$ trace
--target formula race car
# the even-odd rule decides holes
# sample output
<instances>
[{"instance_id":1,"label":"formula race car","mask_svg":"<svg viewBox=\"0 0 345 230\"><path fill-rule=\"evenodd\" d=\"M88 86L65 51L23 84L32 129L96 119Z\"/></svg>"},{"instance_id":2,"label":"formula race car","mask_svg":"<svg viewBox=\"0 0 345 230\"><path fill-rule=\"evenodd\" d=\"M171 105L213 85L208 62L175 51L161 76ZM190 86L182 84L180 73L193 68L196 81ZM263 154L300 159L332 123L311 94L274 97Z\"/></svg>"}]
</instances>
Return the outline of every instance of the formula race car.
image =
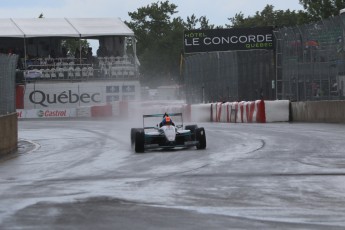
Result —
<instances>
[{"instance_id":1,"label":"formula race car","mask_svg":"<svg viewBox=\"0 0 345 230\"><path fill-rule=\"evenodd\" d=\"M200 128L196 125L187 125L183 130L183 124L182 113L172 113L168 115L166 114L161 114L143 115L143 128L131 128L131 144L137 153L142 153L146 150L151 149L162 149L185 148L191 147L195 146L198 149L206 149L206 136L204 128ZM167 116L174 122L168 123L161 122L157 124L157 118L160 121ZM149 119L154 120L156 125L147 125Z\"/></svg>"}]
</instances>

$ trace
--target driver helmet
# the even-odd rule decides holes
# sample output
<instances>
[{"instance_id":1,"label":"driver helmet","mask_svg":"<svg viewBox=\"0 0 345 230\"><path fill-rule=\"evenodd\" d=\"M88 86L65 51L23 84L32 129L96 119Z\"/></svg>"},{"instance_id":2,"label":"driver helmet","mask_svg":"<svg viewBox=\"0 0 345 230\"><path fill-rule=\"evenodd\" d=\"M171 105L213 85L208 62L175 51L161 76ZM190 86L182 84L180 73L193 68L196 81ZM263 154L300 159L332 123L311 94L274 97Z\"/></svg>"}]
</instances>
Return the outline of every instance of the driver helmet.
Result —
<instances>
[{"instance_id":1,"label":"driver helmet","mask_svg":"<svg viewBox=\"0 0 345 230\"><path fill-rule=\"evenodd\" d=\"M171 125L171 118L168 116L166 116L165 119L165 123L169 125L170 123Z\"/></svg>"}]
</instances>

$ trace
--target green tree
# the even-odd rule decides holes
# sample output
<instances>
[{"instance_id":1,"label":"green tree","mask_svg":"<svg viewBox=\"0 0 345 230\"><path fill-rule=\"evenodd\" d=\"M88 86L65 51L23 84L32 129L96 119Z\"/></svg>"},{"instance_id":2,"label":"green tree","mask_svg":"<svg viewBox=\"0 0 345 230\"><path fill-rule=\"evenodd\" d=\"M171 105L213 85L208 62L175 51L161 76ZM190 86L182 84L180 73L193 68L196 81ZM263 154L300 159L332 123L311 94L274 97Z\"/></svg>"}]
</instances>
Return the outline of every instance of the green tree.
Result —
<instances>
[{"instance_id":1,"label":"green tree","mask_svg":"<svg viewBox=\"0 0 345 230\"><path fill-rule=\"evenodd\" d=\"M190 30L198 28L197 27L197 25L199 21L199 19L197 19L197 18L193 13L192 16L188 17L190 16L187 17L186 22L183 22L184 26L185 26L186 30Z\"/></svg>"},{"instance_id":2,"label":"green tree","mask_svg":"<svg viewBox=\"0 0 345 230\"><path fill-rule=\"evenodd\" d=\"M171 81L171 79L177 79L179 71L178 65L182 46L182 37L184 28L182 19L179 17L172 19L173 14L177 13L175 4L170 4L168 0L164 2L157 2L137 9L137 11L128 13L131 18L131 22L126 22L129 27L134 31L137 41L137 53L141 64L140 71L142 75L142 79L144 84L156 83L161 84L162 82Z\"/></svg>"},{"instance_id":3,"label":"green tree","mask_svg":"<svg viewBox=\"0 0 345 230\"><path fill-rule=\"evenodd\" d=\"M193 14L190 17L188 16L185 23L184 21L183 24L186 30L199 29L212 29L216 28L216 26L212 24L209 24L209 21L206 16L202 16L198 18ZM218 26L217 28L219 28Z\"/></svg>"},{"instance_id":4,"label":"green tree","mask_svg":"<svg viewBox=\"0 0 345 230\"><path fill-rule=\"evenodd\" d=\"M344 0L299 0L300 4L303 5L304 8L313 21L319 21L319 20L328 18L332 16L339 15L339 11L345 7L345 5Z\"/></svg>"},{"instance_id":5,"label":"green tree","mask_svg":"<svg viewBox=\"0 0 345 230\"><path fill-rule=\"evenodd\" d=\"M233 17L227 19L232 23L225 26L229 28L232 27L234 28L239 27L252 27L267 26L282 27L287 26L285 27L293 26L310 22L310 18L305 12L301 11L290 11L289 9L285 11L281 10L274 10L274 5L266 5L264 9L260 13L258 10L254 16L249 16L245 18L242 12L238 13Z\"/></svg>"},{"instance_id":6,"label":"green tree","mask_svg":"<svg viewBox=\"0 0 345 230\"><path fill-rule=\"evenodd\" d=\"M216 27L208 22L210 21L204 16L197 18L194 14L185 21L179 17L173 17L173 15L177 13L177 6L174 4L170 4L168 0L163 2L157 2L137 9L137 11L128 13L131 18L131 21L125 23L134 31L137 41L137 52L139 60L141 64L140 68L142 83L148 85L172 83L172 81L180 80L180 65L183 49L183 34L184 30L197 29L210 29Z\"/></svg>"},{"instance_id":7,"label":"green tree","mask_svg":"<svg viewBox=\"0 0 345 230\"><path fill-rule=\"evenodd\" d=\"M61 45L66 48L67 54L67 55L71 56L75 56L75 54L76 50L80 50L80 48L84 48L84 49L86 52L90 45L89 42L85 39L80 39L70 38L72 39L68 39L62 40L62 41Z\"/></svg>"}]
</instances>

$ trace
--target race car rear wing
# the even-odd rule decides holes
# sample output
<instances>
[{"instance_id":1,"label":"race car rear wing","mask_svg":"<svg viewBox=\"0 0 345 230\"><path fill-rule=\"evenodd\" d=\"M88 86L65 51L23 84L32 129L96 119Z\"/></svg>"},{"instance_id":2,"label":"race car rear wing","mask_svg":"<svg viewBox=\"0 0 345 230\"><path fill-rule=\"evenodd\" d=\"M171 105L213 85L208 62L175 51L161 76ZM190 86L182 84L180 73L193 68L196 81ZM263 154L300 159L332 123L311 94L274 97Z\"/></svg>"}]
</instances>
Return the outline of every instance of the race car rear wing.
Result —
<instances>
[{"instance_id":1,"label":"race car rear wing","mask_svg":"<svg viewBox=\"0 0 345 230\"><path fill-rule=\"evenodd\" d=\"M143 118L152 117L162 117L166 114L152 114L148 115L143 115ZM182 113L170 113L168 114L170 117L177 116L181 116L182 118Z\"/></svg>"},{"instance_id":2,"label":"race car rear wing","mask_svg":"<svg viewBox=\"0 0 345 230\"><path fill-rule=\"evenodd\" d=\"M159 127L156 126L145 126L145 118L156 117L164 118L162 117L166 114L151 114L147 115L143 115L143 128L146 129L155 129ZM181 119L182 125L183 127L183 118L182 113L169 113L168 115L171 117L180 117Z\"/></svg>"}]
</instances>

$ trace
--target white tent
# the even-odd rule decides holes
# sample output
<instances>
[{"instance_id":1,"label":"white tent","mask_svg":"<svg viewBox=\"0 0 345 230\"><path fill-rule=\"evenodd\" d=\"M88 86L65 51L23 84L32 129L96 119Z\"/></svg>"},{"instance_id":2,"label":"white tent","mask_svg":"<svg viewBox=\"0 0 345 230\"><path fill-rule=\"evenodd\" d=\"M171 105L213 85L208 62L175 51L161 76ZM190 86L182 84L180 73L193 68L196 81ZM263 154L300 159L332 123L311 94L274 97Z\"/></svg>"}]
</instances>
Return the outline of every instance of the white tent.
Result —
<instances>
[{"instance_id":1,"label":"white tent","mask_svg":"<svg viewBox=\"0 0 345 230\"><path fill-rule=\"evenodd\" d=\"M134 36L134 32L124 23L118 18L96 18L98 19L92 18L71 18L67 19L71 24L77 30L81 37L86 37L107 36Z\"/></svg>"},{"instance_id":2,"label":"white tent","mask_svg":"<svg viewBox=\"0 0 345 230\"><path fill-rule=\"evenodd\" d=\"M0 19L0 37L32 38L33 37L82 37L84 38L89 37L112 36L134 36L134 32L123 22L118 18L32 18L30 19Z\"/></svg>"},{"instance_id":3,"label":"white tent","mask_svg":"<svg viewBox=\"0 0 345 230\"><path fill-rule=\"evenodd\" d=\"M60 38L97 39L105 38L101 42L110 41L109 44L113 46L115 44L115 40L111 40L111 38L120 37L134 37L134 32L119 18L14 18L0 18L0 38L7 40L11 38L22 38L24 47L23 49L24 63L26 63L27 52L34 52L38 53L38 43L32 43L32 38L36 38L40 39L44 38ZM136 57L136 48L135 39L131 40L135 59ZM121 42L118 44L123 46L126 44ZM117 41L123 41L121 38Z\"/></svg>"},{"instance_id":4,"label":"white tent","mask_svg":"<svg viewBox=\"0 0 345 230\"><path fill-rule=\"evenodd\" d=\"M32 19L12 19L16 25L24 34L26 38L37 37L79 37L79 34L68 21L64 19L60 19L44 18L45 19L37 18Z\"/></svg>"},{"instance_id":5,"label":"white tent","mask_svg":"<svg viewBox=\"0 0 345 230\"><path fill-rule=\"evenodd\" d=\"M7 19L1 18L0 21L0 37L7 37L18 38L22 38L24 37L24 33L20 30L12 20L13 19Z\"/></svg>"}]
</instances>

